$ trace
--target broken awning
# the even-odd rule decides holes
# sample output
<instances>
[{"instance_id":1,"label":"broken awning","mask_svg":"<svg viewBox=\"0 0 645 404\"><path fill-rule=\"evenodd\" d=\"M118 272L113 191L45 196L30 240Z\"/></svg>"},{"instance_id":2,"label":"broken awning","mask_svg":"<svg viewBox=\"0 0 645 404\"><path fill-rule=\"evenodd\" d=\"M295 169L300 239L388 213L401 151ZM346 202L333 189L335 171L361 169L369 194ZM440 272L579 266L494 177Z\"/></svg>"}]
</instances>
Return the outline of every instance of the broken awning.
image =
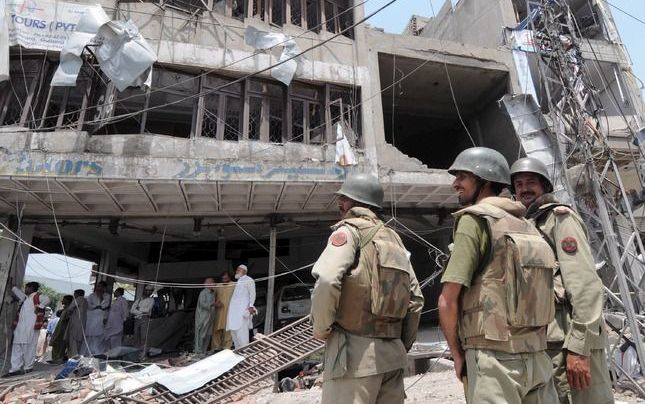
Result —
<instances>
[{"instance_id":1,"label":"broken awning","mask_svg":"<svg viewBox=\"0 0 645 404\"><path fill-rule=\"evenodd\" d=\"M123 21L111 21L100 6L90 9L82 16L74 33L68 38L61 52L60 64L52 79L51 86L75 86L83 61L81 57L84 48L88 45L92 46L102 71L111 81L119 91L123 91L130 86L150 85L152 72L151 67L156 60L156 55L139 32L137 27L131 20Z\"/></svg>"}]
</instances>

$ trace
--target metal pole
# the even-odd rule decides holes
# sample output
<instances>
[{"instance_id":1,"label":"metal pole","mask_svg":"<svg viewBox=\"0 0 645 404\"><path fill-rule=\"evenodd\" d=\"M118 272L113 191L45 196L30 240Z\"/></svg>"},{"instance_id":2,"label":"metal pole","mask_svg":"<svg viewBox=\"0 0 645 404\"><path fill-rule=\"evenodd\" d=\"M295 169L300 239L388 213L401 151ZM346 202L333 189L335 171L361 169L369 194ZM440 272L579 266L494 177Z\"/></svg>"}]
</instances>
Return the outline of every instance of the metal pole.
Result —
<instances>
[{"instance_id":1,"label":"metal pole","mask_svg":"<svg viewBox=\"0 0 645 404\"><path fill-rule=\"evenodd\" d=\"M268 281L266 303L266 312L264 332L266 336L273 331L274 303L275 274L276 252L276 235L277 235L275 223L273 219L271 222L270 237L269 256Z\"/></svg>"},{"instance_id":2,"label":"metal pole","mask_svg":"<svg viewBox=\"0 0 645 404\"><path fill-rule=\"evenodd\" d=\"M598 208L599 216L607 244L607 248L612 265L615 270L619 288L627 319L636 348L642 372L645 364L645 352L634 307L626 277L619 253L619 248L613 226L610 219L604 197L600 189L598 175L592 163L588 163L587 168L590 175L591 182Z\"/></svg>"}]
</instances>

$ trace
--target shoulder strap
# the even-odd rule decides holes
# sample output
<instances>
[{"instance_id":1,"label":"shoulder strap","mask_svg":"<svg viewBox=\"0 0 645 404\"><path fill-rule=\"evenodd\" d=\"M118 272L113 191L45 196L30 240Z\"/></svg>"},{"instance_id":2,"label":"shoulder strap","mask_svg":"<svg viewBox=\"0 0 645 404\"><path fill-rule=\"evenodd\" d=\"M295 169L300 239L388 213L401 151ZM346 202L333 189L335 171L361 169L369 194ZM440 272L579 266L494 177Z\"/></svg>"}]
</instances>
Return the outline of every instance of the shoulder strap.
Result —
<instances>
[{"instance_id":1,"label":"shoulder strap","mask_svg":"<svg viewBox=\"0 0 645 404\"><path fill-rule=\"evenodd\" d=\"M383 228L384 224L382 221L381 223L375 226L374 227L367 235L364 240L361 240L360 247L361 251L369 242L371 242L378 231L382 228Z\"/></svg>"}]
</instances>

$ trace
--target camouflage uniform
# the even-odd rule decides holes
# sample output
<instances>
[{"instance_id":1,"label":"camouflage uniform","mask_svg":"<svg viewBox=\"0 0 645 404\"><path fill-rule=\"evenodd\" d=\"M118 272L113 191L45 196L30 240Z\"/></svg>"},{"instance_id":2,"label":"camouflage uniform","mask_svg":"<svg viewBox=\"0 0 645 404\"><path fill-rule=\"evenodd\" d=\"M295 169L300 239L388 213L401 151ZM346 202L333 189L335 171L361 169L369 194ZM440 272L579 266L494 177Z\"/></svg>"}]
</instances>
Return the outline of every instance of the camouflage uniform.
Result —
<instances>
[{"instance_id":1,"label":"camouflage uniform","mask_svg":"<svg viewBox=\"0 0 645 404\"><path fill-rule=\"evenodd\" d=\"M489 197L472 206L455 213L455 241L453 253L441 282L461 283L465 287L460 304L459 334L462 348L466 351L465 357L468 380L467 401L473 403L555 403L557 398L551 377L552 371L549 357L546 353L546 329L554 314L554 305L551 298L553 291L553 271L555 267L555 257L548 246L529 222L520 217L526 212L522 205L507 198ZM490 246L484 251L479 247L484 244ZM471 258L461 258L462 253Z\"/></svg>"},{"instance_id":2,"label":"camouflage uniform","mask_svg":"<svg viewBox=\"0 0 645 404\"><path fill-rule=\"evenodd\" d=\"M553 213L554 208L562 205L550 194L544 194L529 207L527 217L533 220L553 249L560 264L555 277L556 315L547 332L548 352L552 359L555 372L554 377L561 403L601 404L614 403L605 350L607 336L602 311L604 300L603 285L596 272L584 225L581 218L571 210L563 214ZM566 351L591 357L591 387L582 391L572 390L568 383L566 371Z\"/></svg>"},{"instance_id":3,"label":"camouflage uniform","mask_svg":"<svg viewBox=\"0 0 645 404\"><path fill-rule=\"evenodd\" d=\"M407 365L407 352L415 341L423 298L418 282L409 260L409 256L397 234L383 224L370 209L355 206L347 212L344 219L332 227L334 231L330 237L327 246L313 268L312 274L317 280L312 296L312 320L315 333L324 334L328 329L332 330L325 347L323 395L321 403L381 403L386 404L404 403L403 370Z\"/></svg>"}]
</instances>

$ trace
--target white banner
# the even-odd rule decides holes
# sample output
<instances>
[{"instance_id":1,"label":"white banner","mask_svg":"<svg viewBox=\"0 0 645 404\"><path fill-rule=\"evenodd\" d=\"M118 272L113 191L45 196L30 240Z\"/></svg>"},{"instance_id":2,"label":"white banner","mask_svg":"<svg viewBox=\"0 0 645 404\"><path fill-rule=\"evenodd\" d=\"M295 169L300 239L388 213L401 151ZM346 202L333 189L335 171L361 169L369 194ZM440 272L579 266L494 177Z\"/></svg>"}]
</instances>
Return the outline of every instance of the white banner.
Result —
<instances>
[{"instance_id":1,"label":"white banner","mask_svg":"<svg viewBox=\"0 0 645 404\"><path fill-rule=\"evenodd\" d=\"M75 30L77 24L82 14L90 8L99 6L89 6L84 4L68 3L58 1L40 0L6 0L6 21L8 22L9 40L10 45L20 45L26 48L47 50L60 51L71 33Z\"/></svg>"}]
</instances>

